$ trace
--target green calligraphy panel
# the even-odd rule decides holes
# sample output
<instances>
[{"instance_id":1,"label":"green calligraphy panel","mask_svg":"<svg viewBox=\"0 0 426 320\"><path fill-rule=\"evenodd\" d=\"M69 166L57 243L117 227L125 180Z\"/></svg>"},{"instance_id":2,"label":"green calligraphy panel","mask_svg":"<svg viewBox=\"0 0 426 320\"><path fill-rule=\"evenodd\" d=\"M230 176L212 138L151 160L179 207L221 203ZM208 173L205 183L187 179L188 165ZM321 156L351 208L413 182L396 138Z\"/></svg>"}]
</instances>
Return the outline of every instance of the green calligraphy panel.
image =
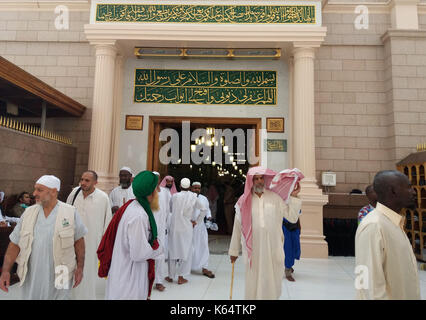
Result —
<instances>
[{"instance_id":1,"label":"green calligraphy panel","mask_svg":"<svg viewBox=\"0 0 426 320\"><path fill-rule=\"evenodd\" d=\"M276 105L276 90L277 84L275 71L225 71L185 70L136 69L135 76L134 102L141 103L163 103L186 104L221 104L244 105Z\"/></svg>"},{"instance_id":2,"label":"green calligraphy panel","mask_svg":"<svg viewBox=\"0 0 426 320\"><path fill-rule=\"evenodd\" d=\"M171 5L125 4L97 4L95 22L136 22L198 23L263 24L316 24L316 16L315 5Z\"/></svg>"}]
</instances>

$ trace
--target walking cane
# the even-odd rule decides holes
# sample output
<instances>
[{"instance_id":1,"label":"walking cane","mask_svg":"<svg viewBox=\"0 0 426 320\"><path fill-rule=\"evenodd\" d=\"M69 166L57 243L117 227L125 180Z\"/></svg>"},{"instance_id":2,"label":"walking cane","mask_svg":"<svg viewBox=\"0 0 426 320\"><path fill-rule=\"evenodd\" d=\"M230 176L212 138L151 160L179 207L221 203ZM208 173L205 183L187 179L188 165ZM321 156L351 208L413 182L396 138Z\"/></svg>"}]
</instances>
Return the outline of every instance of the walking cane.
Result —
<instances>
[{"instance_id":1,"label":"walking cane","mask_svg":"<svg viewBox=\"0 0 426 320\"><path fill-rule=\"evenodd\" d=\"M235 262L236 261L232 262L232 272L231 281L230 296L230 300L232 300L232 292L233 288L234 272L234 266Z\"/></svg>"}]
</instances>

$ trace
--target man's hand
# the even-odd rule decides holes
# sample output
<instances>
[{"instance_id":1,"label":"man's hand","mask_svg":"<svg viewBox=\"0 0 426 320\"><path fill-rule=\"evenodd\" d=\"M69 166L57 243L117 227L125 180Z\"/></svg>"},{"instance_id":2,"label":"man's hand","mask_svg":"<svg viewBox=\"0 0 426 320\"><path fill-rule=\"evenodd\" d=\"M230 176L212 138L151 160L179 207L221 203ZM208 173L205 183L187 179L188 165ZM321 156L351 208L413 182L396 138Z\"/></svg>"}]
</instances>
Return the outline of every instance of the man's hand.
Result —
<instances>
[{"instance_id":1,"label":"man's hand","mask_svg":"<svg viewBox=\"0 0 426 320\"><path fill-rule=\"evenodd\" d=\"M297 183L296 184L295 188L291 194L292 197L297 197L297 196L299 193L301 189L299 182Z\"/></svg>"},{"instance_id":2,"label":"man's hand","mask_svg":"<svg viewBox=\"0 0 426 320\"><path fill-rule=\"evenodd\" d=\"M114 206L113 208L112 206L112 214L113 214L120 208L118 206Z\"/></svg>"},{"instance_id":3,"label":"man's hand","mask_svg":"<svg viewBox=\"0 0 426 320\"><path fill-rule=\"evenodd\" d=\"M0 289L4 291L4 292L8 292L8 288L10 284L10 272L3 271L0 277Z\"/></svg>"},{"instance_id":4,"label":"man's hand","mask_svg":"<svg viewBox=\"0 0 426 320\"><path fill-rule=\"evenodd\" d=\"M237 260L238 256L230 256L231 263L233 263Z\"/></svg>"},{"instance_id":5,"label":"man's hand","mask_svg":"<svg viewBox=\"0 0 426 320\"><path fill-rule=\"evenodd\" d=\"M75 282L73 288L76 288L81 282L83 278L83 268L76 268L75 272L74 273L74 278Z\"/></svg>"},{"instance_id":6,"label":"man's hand","mask_svg":"<svg viewBox=\"0 0 426 320\"><path fill-rule=\"evenodd\" d=\"M16 259L19 254L20 250L19 246L13 243L14 242L9 242L9 244L5 255L2 269L2 273L0 277L0 289L6 292L8 292L8 288L10 285L10 270L11 270Z\"/></svg>"},{"instance_id":7,"label":"man's hand","mask_svg":"<svg viewBox=\"0 0 426 320\"><path fill-rule=\"evenodd\" d=\"M193 229L197 223L196 222L191 220L191 222L193 226Z\"/></svg>"},{"instance_id":8,"label":"man's hand","mask_svg":"<svg viewBox=\"0 0 426 320\"><path fill-rule=\"evenodd\" d=\"M77 287L80 283L82 280L83 276L83 272L85 256L85 246L84 237L81 237L81 238L76 241L75 241L74 245L77 263L77 266L74 275L75 282L73 288Z\"/></svg>"}]
</instances>

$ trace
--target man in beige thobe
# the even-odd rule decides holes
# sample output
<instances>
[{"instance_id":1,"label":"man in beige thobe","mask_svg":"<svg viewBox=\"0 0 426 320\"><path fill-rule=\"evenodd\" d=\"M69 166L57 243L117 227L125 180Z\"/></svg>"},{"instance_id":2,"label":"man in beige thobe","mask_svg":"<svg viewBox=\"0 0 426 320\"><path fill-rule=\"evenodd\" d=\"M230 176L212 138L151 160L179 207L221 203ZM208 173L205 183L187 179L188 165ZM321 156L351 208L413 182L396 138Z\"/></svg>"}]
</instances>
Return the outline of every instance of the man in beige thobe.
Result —
<instances>
[{"instance_id":1,"label":"man in beige thobe","mask_svg":"<svg viewBox=\"0 0 426 320\"><path fill-rule=\"evenodd\" d=\"M245 207L239 200L236 206L236 214L229 252L232 264L237 259L242 243L243 255L246 264L245 287L245 299L277 299L281 296L282 281L284 274L284 253L283 248L284 238L282 228L283 217L294 224L298 220L302 201L296 197L300 190L299 186L292 192L288 204L277 194L267 189L274 175L267 169L256 167L250 169L247 174L245 194L243 196L250 196L251 208L247 213L251 218L251 225L245 226L243 220ZM247 240L251 235L251 239L251 243ZM243 231L248 229L248 233Z\"/></svg>"},{"instance_id":2,"label":"man in beige thobe","mask_svg":"<svg viewBox=\"0 0 426 320\"><path fill-rule=\"evenodd\" d=\"M373 186L378 198L376 208L363 219L357 229L355 243L356 269L357 277L355 283L358 299L380 299L413 300L420 299L420 291L417 264L413 249L403 228L404 219L399 213L402 208L414 209L416 204L416 195L407 177L398 171L389 171L378 172L374 179Z\"/></svg>"}]
</instances>

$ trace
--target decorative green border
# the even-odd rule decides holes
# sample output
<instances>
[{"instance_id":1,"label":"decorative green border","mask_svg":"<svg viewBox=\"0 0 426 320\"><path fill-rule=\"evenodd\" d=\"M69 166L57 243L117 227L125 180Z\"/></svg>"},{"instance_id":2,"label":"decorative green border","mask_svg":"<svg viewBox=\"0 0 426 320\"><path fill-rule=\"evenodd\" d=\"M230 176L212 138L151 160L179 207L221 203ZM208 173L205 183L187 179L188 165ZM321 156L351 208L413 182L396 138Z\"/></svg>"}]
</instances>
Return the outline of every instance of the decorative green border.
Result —
<instances>
[{"instance_id":1,"label":"decorative green border","mask_svg":"<svg viewBox=\"0 0 426 320\"><path fill-rule=\"evenodd\" d=\"M266 151L271 152L287 152L287 140L285 139L267 139L265 142L266 147Z\"/></svg>"},{"instance_id":2,"label":"decorative green border","mask_svg":"<svg viewBox=\"0 0 426 320\"><path fill-rule=\"evenodd\" d=\"M231 24L316 24L316 9L315 5L183 5L169 4L163 5L157 4L153 5L149 4L97 4L95 22L134 22L167 23L217 23L222 24L226 23Z\"/></svg>"},{"instance_id":3,"label":"decorative green border","mask_svg":"<svg viewBox=\"0 0 426 320\"><path fill-rule=\"evenodd\" d=\"M189 70L140 69L139 69L135 69L134 103L163 103L186 104L208 104L255 105L276 105L277 80L276 71L257 71Z\"/></svg>"}]
</instances>

